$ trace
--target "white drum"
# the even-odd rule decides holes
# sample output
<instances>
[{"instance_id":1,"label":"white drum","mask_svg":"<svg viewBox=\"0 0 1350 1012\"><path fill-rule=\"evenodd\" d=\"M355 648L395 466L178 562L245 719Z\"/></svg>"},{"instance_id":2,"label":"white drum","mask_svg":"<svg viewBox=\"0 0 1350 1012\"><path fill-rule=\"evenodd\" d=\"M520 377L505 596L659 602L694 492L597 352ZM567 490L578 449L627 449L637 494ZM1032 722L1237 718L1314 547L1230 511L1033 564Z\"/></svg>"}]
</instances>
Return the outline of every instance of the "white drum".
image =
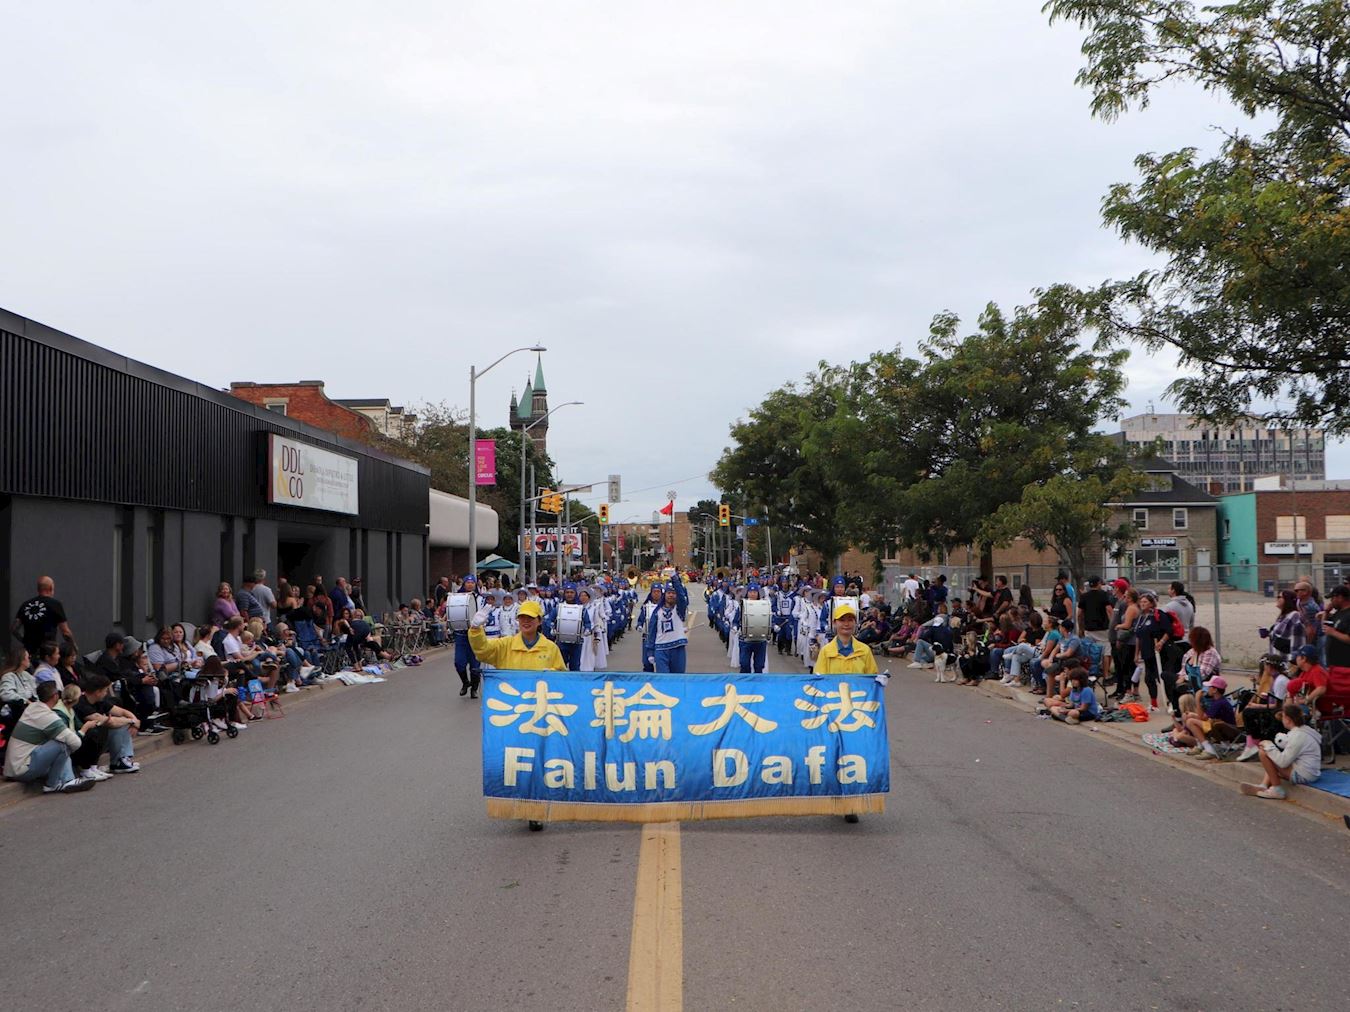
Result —
<instances>
[{"instance_id":1,"label":"white drum","mask_svg":"<svg viewBox=\"0 0 1350 1012\"><path fill-rule=\"evenodd\" d=\"M770 639L772 618L772 602L764 599L743 601L741 605L741 616L740 639L745 642L762 642Z\"/></svg>"},{"instance_id":2,"label":"white drum","mask_svg":"<svg viewBox=\"0 0 1350 1012\"><path fill-rule=\"evenodd\" d=\"M477 609L477 603L475 595L466 593L455 593L448 596L446 602L446 620L451 630L457 632L464 632L468 630L471 620Z\"/></svg>"},{"instance_id":3,"label":"white drum","mask_svg":"<svg viewBox=\"0 0 1350 1012\"><path fill-rule=\"evenodd\" d=\"M858 597L854 596L843 596L829 598L830 608L830 626L833 627L834 618L836 609L841 605L845 603L851 604L861 623L861 610Z\"/></svg>"},{"instance_id":4,"label":"white drum","mask_svg":"<svg viewBox=\"0 0 1350 1012\"><path fill-rule=\"evenodd\" d=\"M571 604L563 603L557 607L556 628L557 641L565 643L575 643L580 642L582 635L584 605L578 604Z\"/></svg>"}]
</instances>

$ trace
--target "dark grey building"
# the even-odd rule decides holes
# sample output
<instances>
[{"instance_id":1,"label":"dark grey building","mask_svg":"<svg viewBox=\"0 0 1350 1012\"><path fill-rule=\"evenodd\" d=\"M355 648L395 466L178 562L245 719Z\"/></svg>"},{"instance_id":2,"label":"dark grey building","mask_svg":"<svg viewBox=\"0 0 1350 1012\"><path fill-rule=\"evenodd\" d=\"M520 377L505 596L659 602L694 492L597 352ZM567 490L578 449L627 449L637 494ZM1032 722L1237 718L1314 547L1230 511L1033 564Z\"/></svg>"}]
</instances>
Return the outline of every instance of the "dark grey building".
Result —
<instances>
[{"instance_id":1,"label":"dark grey building","mask_svg":"<svg viewBox=\"0 0 1350 1012\"><path fill-rule=\"evenodd\" d=\"M426 570L430 478L423 468L141 363L0 309L0 612L7 623L42 574L53 577L82 648L93 649L112 628L142 637L177 619L198 622L208 614L219 581L237 586L245 573L263 567L273 585L280 574L301 585L320 573L330 588L337 576L362 577L367 605L376 614L423 592L429 583Z\"/></svg>"}]
</instances>

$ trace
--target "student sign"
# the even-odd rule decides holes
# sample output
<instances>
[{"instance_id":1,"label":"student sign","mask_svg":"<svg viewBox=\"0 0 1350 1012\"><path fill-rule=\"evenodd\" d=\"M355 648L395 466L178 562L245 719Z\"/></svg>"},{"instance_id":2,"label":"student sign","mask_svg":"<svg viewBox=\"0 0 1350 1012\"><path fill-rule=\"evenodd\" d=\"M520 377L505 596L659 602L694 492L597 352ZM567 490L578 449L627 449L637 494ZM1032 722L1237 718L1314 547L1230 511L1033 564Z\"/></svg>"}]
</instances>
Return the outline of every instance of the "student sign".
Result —
<instances>
[{"instance_id":1,"label":"student sign","mask_svg":"<svg viewBox=\"0 0 1350 1012\"><path fill-rule=\"evenodd\" d=\"M484 791L490 816L512 819L652 822L771 815L850 814L882 811L889 786L889 757L883 689L871 676L849 676L486 671L483 710Z\"/></svg>"}]
</instances>

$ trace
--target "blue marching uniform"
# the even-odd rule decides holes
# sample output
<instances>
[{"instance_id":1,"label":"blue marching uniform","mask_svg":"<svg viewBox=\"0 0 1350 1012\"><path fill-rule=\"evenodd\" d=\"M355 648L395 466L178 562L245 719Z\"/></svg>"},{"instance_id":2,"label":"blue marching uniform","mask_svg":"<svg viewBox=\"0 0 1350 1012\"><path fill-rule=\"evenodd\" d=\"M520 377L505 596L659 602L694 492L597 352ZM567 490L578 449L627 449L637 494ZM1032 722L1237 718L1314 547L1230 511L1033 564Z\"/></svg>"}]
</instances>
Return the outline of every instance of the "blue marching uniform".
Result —
<instances>
[{"instance_id":1,"label":"blue marching uniform","mask_svg":"<svg viewBox=\"0 0 1350 1012\"><path fill-rule=\"evenodd\" d=\"M658 585L652 588L655 593L655 601L650 597L639 606L637 618L637 629L642 635L644 648L642 652L642 671L647 672L655 672L653 661L648 658L652 656L646 646L646 629L656 612L662 607L661 602L662 594Z\"/></svg>"},{"instance_id":2,"label":"blue marching uniform","mask_svg":"<svg viewBox=\"0 0 1350 1012\"><path fill-rule=\"evenodd\" d=\"M773 630L778 653L782 654L786 650L790 651L796 636L796 622L794 615L796 604L795 595L781 583L774 598L774 607Z\"/></svg>"},{"instance_id":3,"label":"blue marching uniform","mask_svg":"<svg viewBox=\"0 0 1350 1012\"><path fill-rule=\"evenodd\" d=\"M662 605L653 612L648 623L644 646L644 657L653 658L655 673L685 673L687 661L687 633L686 622L688 606L688 594L677 572L667 587L676 594L676 603L673 608Z\"/></svg>"},{"instance_id":4,"label":"blue marching uniform","mask_svg":"<svg viewBox=\"0 0 1350 1012\"><path fill-rule=\"evenodd\" d=\"M767 657L767 641L748 642L741 638L739 642L739 673L764 673ZM737 627L741 627L744 602L738 602L735 611L735 622Z\"/></svg>"},{"instance_id":5,"label":"blue marching uniform","mask_svg":"<svg viewBox=\"0 0 1350 1012\"><path fill-rule=\"evenodd\" d=\"M467 631L455 631L454 636L454 665L462 684L461 696L468 692L476 699L481 679L481 666L468 641ZM462 584L460 592L473 595L475 612L483 605L477 593L477 580L469 579Z\"/></svg>"}]
</instances>

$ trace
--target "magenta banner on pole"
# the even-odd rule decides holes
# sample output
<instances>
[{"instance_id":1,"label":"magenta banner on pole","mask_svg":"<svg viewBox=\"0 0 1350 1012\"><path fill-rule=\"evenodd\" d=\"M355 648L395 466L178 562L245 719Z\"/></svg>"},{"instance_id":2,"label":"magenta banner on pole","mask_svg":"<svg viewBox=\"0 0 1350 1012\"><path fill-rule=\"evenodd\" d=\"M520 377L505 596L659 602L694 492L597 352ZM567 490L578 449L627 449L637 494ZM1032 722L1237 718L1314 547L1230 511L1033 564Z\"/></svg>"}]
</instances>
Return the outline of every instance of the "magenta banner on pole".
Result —
<instances>
[{"instance_id":1,"label":"magenta banner on pole","mask_svg":"<svg viewBox=\"0 0 1350 1012\"><path fill-rule=\"evenodd\" d=\"M496 485L495 439L476 439L475 444L475 485Z\"/></svg>"}]
</instances>

